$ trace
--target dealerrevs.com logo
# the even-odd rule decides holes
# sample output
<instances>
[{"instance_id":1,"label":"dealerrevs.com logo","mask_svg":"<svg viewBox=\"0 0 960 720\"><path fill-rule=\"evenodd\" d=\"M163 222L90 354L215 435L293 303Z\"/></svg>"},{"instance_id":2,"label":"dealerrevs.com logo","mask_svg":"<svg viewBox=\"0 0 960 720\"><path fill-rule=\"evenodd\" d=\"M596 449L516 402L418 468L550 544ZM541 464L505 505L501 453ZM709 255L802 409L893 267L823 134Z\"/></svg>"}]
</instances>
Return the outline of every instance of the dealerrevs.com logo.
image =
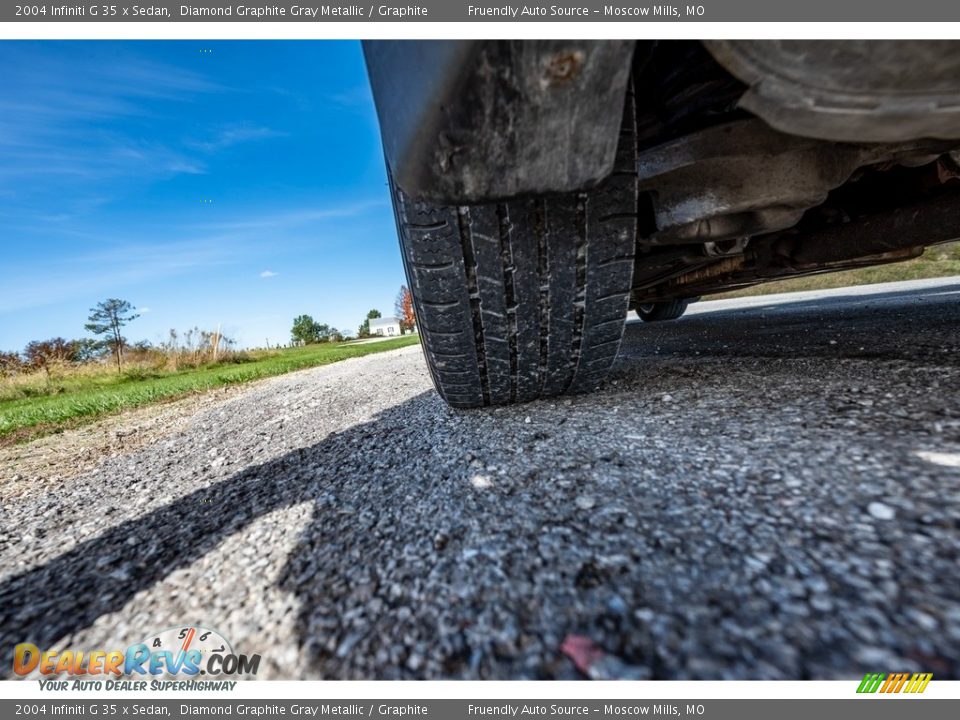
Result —
<instances>
[{"instance_id":1,"label":"dealerrevs.com logo","mask_svg":"<svg viewBox=\"0 0 960 720\"><path fill-rule=\"evenodd\" d=\"M217 631L198 626L173 627L150 635L143 640L124 649L80 651L64 650L42 650L32 643L21 643L14 648L13 671L20 677L41 680L41 689L58 690L70 689L117 690L205 690L232 689L236 682L222 679L255 676L262 656L235 653L229 642Z\"/></svg>"},{"instance_id":2,"label":"dealerrevs.com logo","mask_svg":"<svg viewBox=\"0 0 960 720\"><path fill-rule=\"evenodd\" d=\"M899 693L916 694L923 693L933 676L932 673L866 673L856 692L869 694L873 693L890 694Z\"/></svg>"}]
</instances>

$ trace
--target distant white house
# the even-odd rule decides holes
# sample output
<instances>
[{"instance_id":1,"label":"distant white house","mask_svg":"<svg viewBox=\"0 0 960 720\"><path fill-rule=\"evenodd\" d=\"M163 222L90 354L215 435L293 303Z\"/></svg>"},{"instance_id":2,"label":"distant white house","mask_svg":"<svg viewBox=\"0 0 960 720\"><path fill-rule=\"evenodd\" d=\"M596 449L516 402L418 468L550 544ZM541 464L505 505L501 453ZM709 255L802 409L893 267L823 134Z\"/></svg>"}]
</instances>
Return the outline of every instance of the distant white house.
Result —
<instances>
[{"instance_id":1,"label":"distant white house","mask_svg":"<svg viewBox=\"0 0 960 720\"><path fill-rule=\"evenodd\" d=\"M383 317L369 320L369 326L370 334L374 336L397 336L401 335L401 331L399 319L395 317Z\"/></svg>"}]
</instances>

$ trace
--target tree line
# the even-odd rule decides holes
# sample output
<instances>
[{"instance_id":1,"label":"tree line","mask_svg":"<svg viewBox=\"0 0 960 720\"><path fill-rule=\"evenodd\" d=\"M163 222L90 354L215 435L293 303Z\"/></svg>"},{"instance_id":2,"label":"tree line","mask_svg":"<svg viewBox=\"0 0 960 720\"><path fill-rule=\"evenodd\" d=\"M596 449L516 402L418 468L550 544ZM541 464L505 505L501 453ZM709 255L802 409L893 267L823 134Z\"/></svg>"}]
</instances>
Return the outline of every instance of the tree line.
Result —
<instances>
[{"instance_id":1,"label":"tree line","mask_svg":"<svg viewBox=\"0 0 960 720\"><path fill-rule=\"evenodd\" d=\"M41 369L49 371L51 365L59 363L78 363L89 362L107 355L115 359L118 371L122 371L124 351L129 343L122 333L123 327L139 316L130 302L115 298L110 298L96 304L89 312L88 321L83 327L96 337L69 340L59 337L29 342L21 353L10 351L0 351L0 374L8 375L23 369ZM144 341L136 346L150 345Z\"/></svg>"},{"instance_id":2,"label":"tree line","mask_svg":"<svg viewBox=\"0 0 960 720\"><path fill-rule=\"evenodd\" d=\"M7 376L26 370L44 370L49 373L51 367L60 364L80 364L110 358L116 365L118 372L122 372L125 354L132 349L140 354L155 350L169 357L175 357L178 367L181 363L193 365L210 360L217 361L220 350L226 350L235 343L218 332L209 332L194 328L181 335L171 329L169 337L156 349L146 340L131 344L123 334L124 328L139 317L135 307L126 299L108 298L91 307L84 329L94 336L76 339L57 337L29 342L22 351L0 351L0 376ZM294 318L291 333L291 342L296 345L343 341L345 334L328 324L319 322L306 313ZM412 332L416 322L411 293L406 286L401 286L395 301L394 312L402 332ZM358 328L357 337L370 337L370 321L382 317L380 310L371 309Z\"/></svg>"},{"instance_id":3,"label":"tree line","mask_svg":"<svg viewBox=\"0 0 960 720\"><path fill-rule=\"evenodd\" d=\"M108 360L115 364L118 372L123 372L126 356L132 354L137 361L146 361L156 365L166 365L176 369L196 366L225 359L235 343L218 331L209 331L193 328L181 333L171 328L168 336L155 347L145 339L131 344L122 332L125 326L139 317L131 303L123 299L110 298L96 304L90 311L84 328L94 336L68 340L62 337L30 341L21 352L0 351L0 376L4 377L27 371L44 371L49 375L53 367Z\"/></svg>"},{"instance_id":4,"label":"tree line","mask_svg":"<svg viewBox=\"0 0 960 720\"><path fill-rule=\"evenodd\" d=\"M338 342L347 337L344 333L325 323L318 322L310 314L302 314L294 318L291 330L291 342L296 345L303 345L327 342ZM415 317L411 293L406 286L401 286L396 298L394 312L402 332L411 332L415 327ZM370 327L370 321L381 318L383 314L377 309L373 309L368 312L358 328L357 337L366 338L371 336Z\"/></svg>"}]
</instances>

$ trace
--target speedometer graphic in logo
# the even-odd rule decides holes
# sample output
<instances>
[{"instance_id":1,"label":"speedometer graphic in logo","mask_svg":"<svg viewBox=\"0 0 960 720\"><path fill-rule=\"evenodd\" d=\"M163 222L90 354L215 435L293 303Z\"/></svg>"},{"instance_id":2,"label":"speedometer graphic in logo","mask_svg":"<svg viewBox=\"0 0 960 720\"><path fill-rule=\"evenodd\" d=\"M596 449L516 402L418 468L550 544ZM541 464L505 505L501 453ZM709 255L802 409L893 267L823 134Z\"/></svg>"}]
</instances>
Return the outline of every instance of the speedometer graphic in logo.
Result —
<instances>
[{"instance_id":1,"label":"speedometer graphic in logo","mask_svg":"<svg viewBox=\"0 0 960 720\"><path fill-rule=\"evenodd\" d=\"M150 635L142 641L152 653L169 653L168 657L181 659L190 657L192 665L201 668L199 674L207 674L207 668L212 666L208 661L212 655L226 656L234 654L232 646L222 634L215 630L201 626L179 626L165 629ZM159 678L171 677L175 674L169 667ZM210 674L220 674L217 670Z\"/></svg>"}]
</instances>

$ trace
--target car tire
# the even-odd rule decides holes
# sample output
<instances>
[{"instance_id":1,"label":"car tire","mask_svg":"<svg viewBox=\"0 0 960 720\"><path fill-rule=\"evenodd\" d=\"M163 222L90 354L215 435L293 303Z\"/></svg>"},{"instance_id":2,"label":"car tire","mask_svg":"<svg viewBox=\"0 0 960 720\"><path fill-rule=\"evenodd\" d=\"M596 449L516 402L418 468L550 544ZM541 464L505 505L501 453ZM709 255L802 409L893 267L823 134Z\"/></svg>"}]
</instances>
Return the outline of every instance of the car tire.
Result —
<instances>
[{"instance_id":1,"label":"car tire","mask_svg":"<svg viewBox=\"0 0 960 720\"><path fill-rule=\"evenodd\" d=\"M637 305L636 311L641 320L645 322L654 322L674 320L680 318L685 312L691 301L690 299L676 299L667 301Z\"/></svg>"},{"instance_id":2,"label":"car tire","mask_svg":"<svg viewBox=\"0 0 960 720\"><path fill-rule=\"evenodd\" d=\"M637 222L636 135L632 93L627 99L613 174L593 190L551 197L519 199L474 206L444 206L412 199L390 181L401 249L427 364L438 392L452 407L469 408L529 401L537 398L595 389L613 364L622 338L632 280Z\"/></svg>"}]
</instances>

